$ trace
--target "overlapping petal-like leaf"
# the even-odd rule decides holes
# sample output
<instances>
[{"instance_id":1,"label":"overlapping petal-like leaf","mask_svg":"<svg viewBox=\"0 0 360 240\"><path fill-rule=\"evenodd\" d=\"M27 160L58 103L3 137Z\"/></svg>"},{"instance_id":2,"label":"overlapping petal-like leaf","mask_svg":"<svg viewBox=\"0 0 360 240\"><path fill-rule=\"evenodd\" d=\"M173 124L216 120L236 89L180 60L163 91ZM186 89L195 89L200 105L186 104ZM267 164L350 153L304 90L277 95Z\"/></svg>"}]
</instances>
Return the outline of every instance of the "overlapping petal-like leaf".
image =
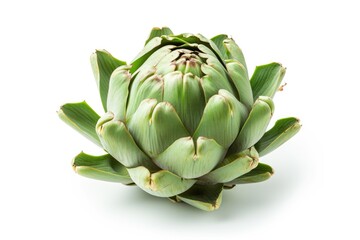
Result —
<instances>
[{"instance_id":1,"label":"overlapping petal-like leaf","mask_svg":"<svg viewBox=\"0 0 360 240\"><path fill-rule=\"evenodd\" d=\"M201 181L209 184L220 183L225 183L233 180L238 177L242 176L256 167L258 163L258 154L255 148L251 148L242 152L226 157L214 170L200 178Z\"/></svg>"},{"instance_id":2,"label":"overlapping petal-like leaf","mask_svg":"<svg viewBox=\"0 0 360 240\"><path fill-rule=\"evenodd\" d=\"M226 62L226 66L229 74L232 80L233 81L238 93L240 102L241 102L250 110L254 102L253 97L252 89L249 80L247 76L246 69L241 63L236 60L229 60Z\"/></svg>"},{"instance_id":3,"label":"overlapping petal-like leaf","mask_svg":"<svg viewBox=\"0 0 360 240\"><path fill-rule=\"evenodd\" d=\"M230 153L235 153L240 152L252 146L257 142L258 142L265 132L273 114L274 109L274 105L272 99L268 97L264 97L262 96L257 99L254 104L249 114L247 119L241 129L238 135L233 144L229 150Z\"/></svg>"},{"instance_id":4,"label":"overlapping petal-like leaf","mask_svg":"<svg viewBox=\"0 0 360 240\"><path fill-rule=\"evenodd\" d=\"M217 46L219 49L221 53L222 58L225 60L230 60L239 62L243 67L244 69L244 74L246 79L248 79L248 73L246 64L244 56L242 51L232 38L230 38L226 35L222 34L216 36L211 39Z\"/></svg>"},{"instance_id":5,"label":"overlapping petal-like leaf","mask_svg":"<svg viewBox=\"0 0 360 240\"><path fill-rule=\"evenodd\" d=\"M178 71L175 71L164 76L163 100L170 103L175 109L186 128L191 134L195 131L199 123L204 110L205 104L206 104L202 90L199 78L195 76L191 73L184 74Z\"/></svg>"},{"instance_id":6,"label":"overlapping petal-like leaf","mask_svg":"<svg viewBox=\"0 0 360 240\"><path fill-rule=\"evenodd\" d=\"M172 144L174 142L180 138L188 136L189 134L181 121L174 108L168 102L162 102L158 103L155 99L147 99L142 102L132 118L128 121L128 126L132 135L138 144L149 157L156 157Z\"/></svg>"},{"instance_id":7,"label":"overlapping petal-like leaf","mask_svg":"<svg viewBox=\"0 0 360 240\"><path fill-rule=\"evenodd\" d=\"M107 100L107 110L113 113L115 118L122 121L125 121L127 100L129 93L129 87L131 80L131 75L129 72L130 66L124 65L114 70L110 78L109 88Z\"/></svg>"},{"instance_id":8,"label":"overlapping petal-like leaf","mask_svg":"<svg viewBox=\"0 0 360 240\"><path fill-rule=\"evenodd\" d=\"M224 155L225 155L226 149L218 144L215 140L202 137L197 138L196 142L190 137L185 137L177 140L168 148L163 152L154 158L155 163L163 169L166 169L170 171L175 173L181 177L191 179L199 177L209 172L222 160Z\"/></svg>"},{"instance_id":9,"label":"overlapping petal-like leaf","mask_svg":"<svg viewBox=\"0 0 360 240\"><path fill-rule=\"evenodd\" d=\"M153 173L149 170L142 166L133 168L129 168L128 171L133 181L141 188L145 191L155 196L162 197L170 197L184 192L196 183L196 180L184 179L169 171L165 170L161 170Z\"/></svg>"},{"instance_id":10,"label":"overlapping petal-like leaf","mask_svg":"<svg viewBox=\"0 0 360 240\"><path fill-rule=\"evenodd\" d=\"M233 142L237 135L240 126L242 109L243 107L237 99L228 92L224 90L220 90L218 94L211 97L205 108L203 116L195 133L194 134L195 138L202 136L216 140L219 144L225 148L228 148ZM218 127L212 127L216 125Z\"/></svg>"},{"instance_id":11,"label":"overlapping petal-like leaf","mask_svg":"<svg viewBox=\"0 0 360 240\"><path fill-rule=\"evenodd\" d=\"M154 166L147 155L141 151L133 139L125 124L118 120L114 120L114 116L112 113L108 113L101 118L100 118L97 124L96 129L98 135L103 146L105 150L126 167L132 167L143 166L152 167Z\"/></svg>"},{"instance_id":12,"label":"overlapping petal-like leaf","mask_svg":"<svg viewBox=\"0 0 360 240\"><path fill-rule=\"evenodd\" d=\"M205 75L202 79L202 85L204 90L205 96L205 97L207 101L220 90L223 89L228 91L234 95L234 91L228 79L212 66L205 64L204 63L201 67L202 73L203 71Z\"/></svg>"}]
</instances>

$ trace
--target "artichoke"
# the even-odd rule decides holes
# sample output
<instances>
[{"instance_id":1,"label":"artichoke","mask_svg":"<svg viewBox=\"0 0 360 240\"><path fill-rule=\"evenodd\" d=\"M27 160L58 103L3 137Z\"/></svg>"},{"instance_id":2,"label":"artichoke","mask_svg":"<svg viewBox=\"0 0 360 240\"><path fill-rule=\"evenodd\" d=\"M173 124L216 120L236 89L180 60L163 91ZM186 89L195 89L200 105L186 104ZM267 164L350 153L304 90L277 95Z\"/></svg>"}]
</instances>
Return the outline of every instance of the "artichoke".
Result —
<instances>
[{"instance_id":1,"label":"artichoke","mask_svg":"<svg viewBox=\"0 0 360 240\"><path fill-rule=\"evenodd\" d=\"M82 152L73 159L73 167L78 174L91 178L130 185L135 184L151 195L168 198L175 202L184 202L197 208L208 211L218 209L221 203L223 189L229 189L238 184L260 182L269 179L274 170L268 165L259 162L259 157L271 152L288 140L298 132L301 126L298 119L291 117L278 120L270 130L266 131L274 110L273 98L280 85L285 73L285 68L277 62L256 67L250 80L242 51L234 41L226 35L219 35L209 39L199 34L187 34L174 35L168 27L152 29L144 48L130 64L115 58L105 50L97 50L91 57L91 63L105 113L101 117L85 102L64 104L58 112L61 119L107 152L101 156L92 156Z\"/></svg>"}]
</instances>

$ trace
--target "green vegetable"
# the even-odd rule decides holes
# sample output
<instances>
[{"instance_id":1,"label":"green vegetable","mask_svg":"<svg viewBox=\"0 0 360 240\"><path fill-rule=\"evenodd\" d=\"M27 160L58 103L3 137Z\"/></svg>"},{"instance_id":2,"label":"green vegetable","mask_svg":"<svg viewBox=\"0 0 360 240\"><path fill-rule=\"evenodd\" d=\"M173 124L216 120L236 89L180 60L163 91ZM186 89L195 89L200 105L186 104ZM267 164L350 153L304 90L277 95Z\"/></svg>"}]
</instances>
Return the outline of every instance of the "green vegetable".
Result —
<instances>
[{"instance_id":1,"label":"green vegetable","mask_svg":"<svg viewBox=\"0 0 360 240\"><path fill-rule=\"evenodd\" d=\"M186 34L174 35L169 28L153 28L144 48L129 65L115 58L109 53L103 50L97 50L91 57L91 62L105 112L101 117L85 102L64 104L58 112L61 119L76 130L105 150L107 154L100 156L92 156L82 152L73 160L73 167L78 174L95 179L126 184L135 184L150 194L160 197L167 197L176 202L184 202L200 209L210 211L218 208L221 204L222 190L230 188L237 184L258 182L266 180L274 173L271 167L259 162L259 157L271 152L288 140L298 132L301 126L297 118L287 118L278 120L273 128L266 132L274 110L273 98L280 85L286 69L277 63L258 66L250 79L242 51L232 39L225 35L221 35L208 39L199 34Z\"/></svg>"}]
</instances>

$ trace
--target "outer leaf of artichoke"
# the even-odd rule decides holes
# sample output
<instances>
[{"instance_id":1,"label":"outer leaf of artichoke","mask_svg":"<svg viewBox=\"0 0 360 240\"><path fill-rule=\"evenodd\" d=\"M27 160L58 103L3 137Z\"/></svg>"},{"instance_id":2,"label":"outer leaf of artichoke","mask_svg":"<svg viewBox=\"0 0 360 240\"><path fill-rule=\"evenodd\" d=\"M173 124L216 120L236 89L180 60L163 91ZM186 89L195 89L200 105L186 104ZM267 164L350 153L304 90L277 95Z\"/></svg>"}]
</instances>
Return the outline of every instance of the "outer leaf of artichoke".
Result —
<instances>
[{"instance_id":1,"label":"outer leaf of artichoke","mask_svg":"<svg viewBox=\"0 0 360 240\"><path fill-rule=\"evenodd\" d=\"M251 86L252 87L254 100L261 96L267 96L273 98L281 83L286 71L286 68L282 67L282 65L278 63L272 63L264 65L257 66L253 75L250 80Z\"/></svg>"},{"instance_id":2,"label":"outer leaf of artichoke","mask_svg":"<svg viewBox=\"0 0 360 240\"><path fill-rule=\"evenodd\" d=\"M100 117L85 101L77 103L69 103L62 106L58 112L59 117L66 123L74 129L93 142L98 146L102 147L99 139L96 133L95 128L96 124Z\"/></svg>"},{"instance_id":3,"label":"outer leaf of artichoke","mask_svg":"<svg viewBox=\"0 0 360 240\"><path fill-rule=\"evenodd\" d=\"M126 168L109 154L104 155L100 156L92 156L82 152L76 156L73 160L73 167L76 172L81 175L87 177L99 180L107 181L112 182L117 182L125 184L129 184L133 183L130 177Z\"/></svg>"},{"instance_id":4,"label":"outer leaf of artichoke","mask_svg":"<svg viewBox=\"0 0 360 240\"><path fill-rule=\"evenodd\" d=\"M225 184L228 185L243 184L248 183L252 183L261 182L266 180L270 178L274 173L274 172L271 166L261 163L259 163L256 168L249 172Z\"/></svg>"},{"instance_id":5,"label":"outer leaf of artichoke","mask_svg":"<svg viewBox=\"0 0 360 240\"><path fill-rule=\"evenodd\" d=\"M260 156L263 156L269 153L277 148L283 144L291 138L300 130L301 126L298 119L297 118L289 117L290 118L281 119L277 121L273 127L273 128L266 132L262 138L257 142L255 146L258 151Z\"/></svg>"},{"instance_id":6,"label":"outer leaf of artichoke","mask_svg":"<svg viewBox=\"0 0 360 240\"><path fill-rule=\"evenodd\" d=\"M118 67L124 65L126 65L126 62L124 62L113 57L111 54L104 50L96 50L96 52L91 55L90 60L92 67L94 76L99 89L100 93L101 100L105 111L107 111L107 100L109 85L110 77L113 71Z\"/></svg>"}]
</instances>

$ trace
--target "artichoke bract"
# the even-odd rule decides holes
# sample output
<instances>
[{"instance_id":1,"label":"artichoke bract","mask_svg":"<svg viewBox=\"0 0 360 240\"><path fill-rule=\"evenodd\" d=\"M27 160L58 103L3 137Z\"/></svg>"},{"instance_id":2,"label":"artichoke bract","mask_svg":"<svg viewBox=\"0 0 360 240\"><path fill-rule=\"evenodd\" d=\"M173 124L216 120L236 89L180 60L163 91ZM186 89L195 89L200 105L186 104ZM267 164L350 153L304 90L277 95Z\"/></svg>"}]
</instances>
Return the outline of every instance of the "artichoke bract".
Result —
<instances>
[{"instance_id":1,"label":"artichoke bract","mask_svg":"<svg viewBox=\"0 0 360 240\"><path fill-rule=\"evenodd\" d=\"M168 27L152 29L144 48L130 64L115 58L105 50L97 50L91 57L91 63L105 113L101 117L85 102L65 104L57 111L61 119L107 152L101 156L92 156L82 152L73 159L73 167L78 174L91 178L130 185L135 184L149 194L160 197L166 197L175 202L184 202L203 210L210 211L220 207L223 189L229 189L238 184L261 182L268 179L273 173L273 169L268 165L259 162L259 157L271 152L288 140L298 132L301 126L298 119L291 117L278 120L270 130L266 131L274 110L273 97L279 88L286 70L280 63L272 63L256 67L250 80L242 51L234 41L226 35L220 35L208 39L199 34L186 34L174 35Z\"/></svg>"}]
</instances>

